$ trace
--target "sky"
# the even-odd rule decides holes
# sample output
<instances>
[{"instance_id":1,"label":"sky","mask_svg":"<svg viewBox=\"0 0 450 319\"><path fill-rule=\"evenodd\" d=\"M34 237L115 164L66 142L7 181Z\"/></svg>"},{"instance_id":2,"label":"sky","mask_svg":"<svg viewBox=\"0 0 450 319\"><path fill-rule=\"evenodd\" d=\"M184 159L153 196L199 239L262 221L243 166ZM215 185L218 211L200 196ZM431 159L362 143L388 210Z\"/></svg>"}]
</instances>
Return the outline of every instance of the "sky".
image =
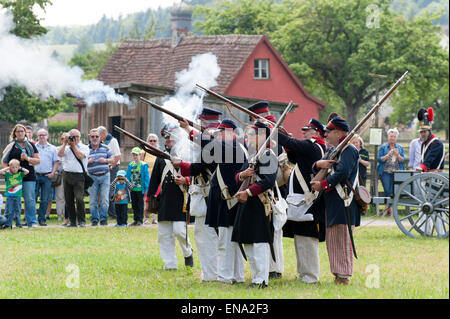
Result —
<instances>
[{"instance_id":1,"label":"sky","mask_svg":"<svg viewBox=\"0 0 450 319\"><path fill-rule=\"evenodd\" d=\"M128 14L146 10L149 8L156 9L159 7L165 8L181 1L177 0L51 0L52 5L46 7L45 13L37 6L35 11L39 18L43 18L40 24L47 27L50 26L87 25L96 23L105 15L109 18L117 18L121 13L124 17Z\"/></svg>"}]
</instances>

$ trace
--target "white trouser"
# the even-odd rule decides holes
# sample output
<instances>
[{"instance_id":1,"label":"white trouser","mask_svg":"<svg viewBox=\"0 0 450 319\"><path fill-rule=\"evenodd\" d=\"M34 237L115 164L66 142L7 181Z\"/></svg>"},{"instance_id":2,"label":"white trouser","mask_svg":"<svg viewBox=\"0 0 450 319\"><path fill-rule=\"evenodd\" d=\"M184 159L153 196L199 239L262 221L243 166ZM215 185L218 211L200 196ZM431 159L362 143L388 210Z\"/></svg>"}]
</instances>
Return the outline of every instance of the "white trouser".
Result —
<instances>
[{"instance_id":1,"label":"white trouser","mask_svg":"<svg viewBox=\"0 0 450 319\"><path fill-rule=\"evenodd\" d=\"M175 249L175 238L177 238L181 248L183 256L186 258L192 255L192 248L188 237L188 242L186 245L186 223L183 221L177 221L173 222L169 221L162 221L158 223L158 240L160 251L161 257L165 265L165 269L177 269L178 264L177 261Z\"/></svg>"},{"instance_id":2,"label":"white trouser","mask_svg":"<svg viewBox=\"0 0 450 319\"><path fill-rule=\"evenodd\" d=\"M315 283L319 281L320 264L319 259L319 241L317 238L295 235L294 240L295 247L297 260L297 269L299 278L302 282L309 283Z\"/></svg>"},{"instance_id":3,"label":"white trouser","mask_svg":"<svg viewBox=\"0 0 450 319\"><path fill-rule=\"evenodd\" d=\"M271 257L270 248L268 243L255 243L253 244L245 244L244 247L252 273L252 283L260 284L264 282L268 285L269 279L269 260Z\"/></svg>"},{"instance_id":4,"label":"white trouser","mask_svg":"<svg viewBox=\"0 0 450 319\"><path fill-rule=\"evenodd\" d=\"M216 231L211 227L205 224L205 216L201 217L195 216L195 224L194 237L200 262L202 272L201 277L202 281L213 281L217 280L217 255L218 237Z\"/></svg>"},{"instance_id":5,"label":"white trouser","mask_svg":"<svg viewBox=\"0 0 450 319\"><path fill-rule=\"evenodd\" d=\"M228 227L219 227L218 250L218 281L230 283L234 281L239 282L244 282L244 269L245 271L244 261L238 245L236 242L232 242L231 240L233 228L232 226Z\"/></svg>"},{"instance_id":6,"label":"white trouser","mask_svg":"<svg viewBox=\"0 0 450 319\"><path fill-rule=\"evenodd\" d=\"M56 206L57 216L60 217L64 218L65 210L65 202L64 191L63 180L60 185L56 187L55 188L55 196Z\"/></svg>"},{"instance_id":7,"label":"white trouser","mask_svg":"<svg viewBox=\"0 0 450 319\"><path fill-rule=\"evenodd\" d=\"M282 229L279 230L274 232L273 246L275 255L276 261L274 261L270 253L270 255L269 262L270 260L269 268L269 272L272 272L283 273L284 269L284 256L282 239L283 237L283 233Z\"/></svg>"}]
</instances>

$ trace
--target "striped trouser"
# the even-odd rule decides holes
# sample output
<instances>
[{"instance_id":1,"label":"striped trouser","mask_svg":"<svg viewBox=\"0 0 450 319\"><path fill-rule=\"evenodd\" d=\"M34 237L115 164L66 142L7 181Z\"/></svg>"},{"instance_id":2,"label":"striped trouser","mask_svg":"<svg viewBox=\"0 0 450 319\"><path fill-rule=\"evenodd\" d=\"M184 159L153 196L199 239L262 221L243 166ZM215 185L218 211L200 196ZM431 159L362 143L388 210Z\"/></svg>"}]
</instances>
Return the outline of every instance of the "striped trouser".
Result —
<instances>
[{"instance_id":1,"label":"striped trouser","mask_svg":"<svg viewBox=\"0 0 450 319\"><path fill-rule=\"evenodd\" d=\"M331 273L338 277L343 278L351 278L353 271L353 251L347 225L343 224L337 224L339 225L334 225L326 229L326 243L330 266ZM354 228L352 224L352 232Z\"/></svg>"}]
</instances>

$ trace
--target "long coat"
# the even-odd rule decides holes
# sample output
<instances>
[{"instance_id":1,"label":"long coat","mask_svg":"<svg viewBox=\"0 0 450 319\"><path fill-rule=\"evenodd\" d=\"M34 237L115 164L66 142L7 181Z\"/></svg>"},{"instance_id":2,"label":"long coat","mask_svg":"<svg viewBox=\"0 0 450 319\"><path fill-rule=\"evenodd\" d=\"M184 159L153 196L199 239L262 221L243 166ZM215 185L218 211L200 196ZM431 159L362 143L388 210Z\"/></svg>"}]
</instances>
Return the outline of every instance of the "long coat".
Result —
<instances>
[{"instance_id":1,"label":"long coat","mask_svg":"<svg viewBox=\"0 0 450 319\"><path fill-rule=\"evenodd\" d=\"M346 210L343 199L339 195L335 187L339 182L344 190L346 187L349 195L351 191L346 182L347 177L352 186L357 175L359 154L358 150L351 144L343 150L338 158L338 162L333 165L334 171L333 173L327 176L325 182L323 183L326 188L324 194L326 213L326 222L327 228L337 224L347 224ZM360 214L359 209L354 196L349 207L351 219L351 225L360 226ZM329 152L332 152L334 148L330 148ZM327 160L327 155L323 158Z\"/></svg>"},{"instance_id":2,"label":"long coat","mask_svg":"<svg viewBox=\"0 0 450 319\"><path fill-rule=\"evenodd\" d=\"M232 241L245 244L262 243L266 242L272 244L273 242L273 229L270 222L270 215L266 217L265 208L258 196L258 194L274 187L276 179L278 166L278 161L276 157L272 152L268 152L264 163L258 163L255 168L255 174L259 177L249 188L252 194L245 203L239 203L233 229L232 237ZM243 171L249 167L249 163L245 162L236 176L236 180L240 185L239 177L239 173ZM274 169L269 169L264 172L264 168L268 168L270 165L274 165Z\"/></svg>"},{"instance_id":3,"label":"long coat","mask_svg":"<svg viewBox=\"0 0 450 319\"><path fill-rule=\"evenodd\" d=\"M311 191L310 181L313 174L312 167L314 163L322 158L321 148L325 152L326 148L322 140L318 140L314 142L310 140L298 140L287 136L280 132L278 133L278 142L287 150L289 161L298 165L307 185ZM325 240L325 206L324 199L320 198L311 206L307 212L313 215L314 221L298 222L288 220L283 227L283 236L292 238L296 235L318 238L321 242ZM295 193L304 194L303 190L295 175L293 183L293 189Z\"/></svg>"},{"instance_id":4,"label":"long coat","mask_svg":"<svg viewBox=\"0 0 450 319\"><path fill-rule=\"evenodd\" d=\"M423 155L423 161L421 161L420 165L424 170L424 171L432 169L444 169L444 162L443 157L445 156L443 144L441 140L437 139L432 142L431 141L434 137L432 134L426 143L422 143L421 150L421 154L426 147L428 147ZM431 142L429 146L427 145Z\"/></svg>"},{"instance_id":5,"label":"long coat","mask_svg":"<svg viewBox=\"0 0 450 319\"><path fill-rule=\"evenodd\" d=\"M184 195L179 186L175 183L173 174L169 171L166 175L165 179L161 182L163 171L166 165L165 159L157 158L151 175L148 191L148 196L152 196L157 193L159 185L161 184L161 189L159 195L159 200L158 221L185 221L187 216L183 212Z\"/></svg>"},{"instance_id":6,"label":"long coat","mask_svg":"<svg viewBox=\"0 0 450 319\"><path fill-rule=\"evenodd\" d=\"M220 227L226 227L233 226L237 209L237 204L229 210L226 201L222 199L221 192L217 176L217 169L220 169L223 180L228 189L231 196L235 195L239 187L236 183L235 176L241 167L247 157L238 140L221 141L214 139L209 139L202 137L201 139L202 157L201 161L210 164L215 164L217 168L212 178L208 198L207 207L207 211L205 219L205 224L215 228Z\"/></svg>"}]
</instances>

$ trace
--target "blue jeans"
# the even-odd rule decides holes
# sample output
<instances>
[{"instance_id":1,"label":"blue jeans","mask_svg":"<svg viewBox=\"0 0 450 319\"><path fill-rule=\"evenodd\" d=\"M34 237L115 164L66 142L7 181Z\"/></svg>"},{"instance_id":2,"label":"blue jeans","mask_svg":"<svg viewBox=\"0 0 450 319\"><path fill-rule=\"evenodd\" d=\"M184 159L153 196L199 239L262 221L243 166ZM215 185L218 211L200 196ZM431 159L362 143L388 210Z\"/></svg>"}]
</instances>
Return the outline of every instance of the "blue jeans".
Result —
<instances>
[{"instance_id":1,"label":"blue jeans","mask_svg":"<svg viewBox=\"0 0 450 319\"><path fill-rule=\"evenodd\" d=\"M36 207L35 186L36 182L34 181L27 181L23 182L23 195L25 206L25 215L27 226L31 226L32 225L37 224L36 211Z\"/></svg>"},{"instance_id":2,"label":"blue jeans","mask_svg":"<svg viewBox=\"0 0 450 319\"><path fill-rule=\"evenodd\" d=\"M393 174L388 174L390 173L383 172L383 173L380 177L384 191L384 196L387 197L391 197L392 193L393 181Z\"/></svg>"},{"instance_id":3,"label":"blue jeans","mask_svg":"<svg viewBox=\"0 0 450 319\"><path fill-rule=\"evenodd\" d=\"M91 222L95 222L102 221L106 221L109 205L110 178L110 173L108 172L107 174L100 176L90 175L94 182L88 190L89 194L89 207L91 215ZM100 218L98 217L100 213Z\"/></svg>"},{"instance_id":4,"label":"blue jeans","mask_svg":"<svg viewBox=\"0 0 450 319\"><path fill-rule=\"evenodd\" d=\"M13 197L7 197L6 201L5 212L5 217L7 220L6 226L11 228L14 219L15 221L17 226L21 225L20 219L21 209L21 197L19 196L15 196Z\"/></svg>"},{"instance_id":5,"label":"blue jeans","mask_svg":"<svg viewBox=\"0 0 450 319\"><path fill-rule=\"evenodd\" d=\"M37 200L38 194L40 194L40 203L38 211L38 222L41 223L45 223L46 219L46 213L48 206L48 202L50 201L52 193L51 179L45 176L37 175L36 186L35 190L36 198L36 202Z\"/></svg>"}]
</instances>

